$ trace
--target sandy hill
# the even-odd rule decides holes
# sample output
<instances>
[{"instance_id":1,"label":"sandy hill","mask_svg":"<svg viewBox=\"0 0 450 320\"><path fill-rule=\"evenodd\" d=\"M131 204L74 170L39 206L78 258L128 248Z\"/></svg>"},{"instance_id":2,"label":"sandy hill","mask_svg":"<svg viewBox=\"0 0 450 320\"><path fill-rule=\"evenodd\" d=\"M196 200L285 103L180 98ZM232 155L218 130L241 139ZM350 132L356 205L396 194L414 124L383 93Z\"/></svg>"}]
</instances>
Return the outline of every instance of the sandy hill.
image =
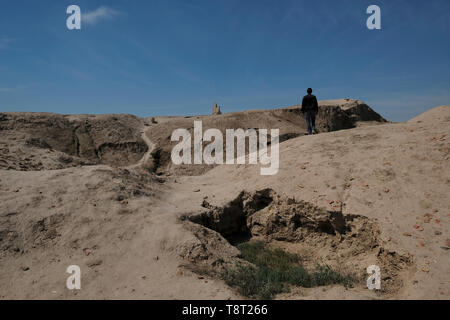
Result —
<instances>
[{"instance_id":1,"label":"sandy hill","mask_svg":"<svg viewBox=\"0 0 450 320\"><path fill-rule=\"evenodd\" d=\"M148 126L147 135L155 145L153 156L159 161L152 169L158 173L172 173L186 175L198 175L210 170L213 166L193 165L171 166L170 156L171 150L178 142L171 142L170 138L173 131L178 128L188 129L193 137L194 120L202 121L203 129L217 128L225 135L225 129L241 129L280 128L280 142L285 141L305 134L306 130L305 122L300 111L300 106L291 106L291 107L268 110L252 110L241 112L227 113L220 115L182 117L156 117L156 125L147 121ZM316 125L320 132L326 132L352 128L363 124L380 124L387 121L362 101L351 99L343 99L339 100L319 101L319 112Z\"/></svg>"},{"instance_id":2,"label":"sandy hill","mask_svg":"<svg viewBox=\"0 0 450 320\"><path fill-rule=\"evenodd\" d=\"M140 130L143 125L143 120L131 115L63 115L47 113L0 113L0 130L2 134L0 138L0 147L2 151L0 158L0 168L19 170L30 170L59 169L71 166L94 164L107 164L116 166L125 165L139 161L148 148L146 143L142 140Z\"/></svg>"},{"instance_id":3,"label":"sandy hill","mask_svg":"<svg viewBox=\"0 0 450 320\"><path fill-rule=\"evenodd\" d=\"M450 172L450 106L438 107L406 123L389 123L356 100L321 102L320 125L322 134L304 137L303 119L298 120L296 107L201 117L205 127L232 128L250 128L280 126L281 134L291 134L280 146L280 170L276 176L260 176L258 165L224 165L184 175L165 168L154 174L154 150L164 150L172 128L191 127L195 118L169 117L156 118L157 123L126 115L90 116L66 116L42 114L0 114L1 141L0 198L2 202L0 217L0 298L156 298L217 299L240 298L236 291L225 284L218 276L224 269L244 263L233 245L235 237L261 239L269 244L301 255L307 267L319 261L354 273L362 280L350 290L338 285L315 288L292 288L290 292L277 295L278 299L345 298L402 298L449 299L449 266ZM382 290L377 292L365 288L365 268L372 264L380 265L382 274ZM82 272L82 289L77 291L66 290L66 267L73 264L80 265ZM109 157L104 151L107 145L112 150ZM371 121L379 125L359 125Z\"/></svg>"}]
</instances>

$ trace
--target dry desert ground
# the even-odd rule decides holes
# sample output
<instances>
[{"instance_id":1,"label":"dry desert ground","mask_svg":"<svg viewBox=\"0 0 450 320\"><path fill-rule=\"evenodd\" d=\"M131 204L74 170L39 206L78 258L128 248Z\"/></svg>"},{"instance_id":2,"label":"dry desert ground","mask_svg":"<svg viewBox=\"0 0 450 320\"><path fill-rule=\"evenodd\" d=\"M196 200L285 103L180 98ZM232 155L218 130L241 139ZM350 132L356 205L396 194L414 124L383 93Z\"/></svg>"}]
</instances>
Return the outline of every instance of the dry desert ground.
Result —
<instances>
[{"instance_id":1,"label":"dry desert ground","mask_svg":"<svg viewBox=\"0 0 450 320\"><path fill-rule=\"evenodd\" d=\"M267 110L254 110L205 116L140 118L130 115L65 115L42 113L0 113L0 299L241 299L245 297L220 277L224 270L246 264L234 244L240 239L264 241L269 247L300 255L306 269L319 262L353 274L359 280L350 288L335 284L309 288L293 286L287 291L277 294L275 299L450 299L450 234L450 106L436 107L413 119L400 123L389 122L360 100L343 99L320 102L318 121L319 134L306 137L304 121L297 106ZM216 128L222 131L228 128L280 128L280 166L277 175L265 176L260 174L260 165L174 165L169 158L174 144L169 138L176 127L192 130L194 120L202 120L203 128ZM366 285L366 267L377 264L381 270L381 290L369 290ZM68 290L66 286L68 265L78 265L81 269L81 290Z\"/></svg>"}]
</instances>

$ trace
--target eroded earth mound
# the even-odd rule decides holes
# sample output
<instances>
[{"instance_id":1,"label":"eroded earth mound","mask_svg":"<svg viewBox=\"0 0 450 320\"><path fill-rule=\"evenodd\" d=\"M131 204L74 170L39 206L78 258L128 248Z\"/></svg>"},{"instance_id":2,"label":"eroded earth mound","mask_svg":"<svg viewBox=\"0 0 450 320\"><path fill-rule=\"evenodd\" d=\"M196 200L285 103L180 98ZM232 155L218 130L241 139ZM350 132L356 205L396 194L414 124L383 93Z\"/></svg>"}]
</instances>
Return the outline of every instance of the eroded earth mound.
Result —
<instances>
[{"instance_id":1,"label":"eroded earth mound","mask_svg":"<svg viewBox=\"0 0 450 320\"><path fill-rule=\"evenodd\" d=\"M381 241L379 227L376 222L363 216L352 214L344 214L340 211L330 211L307 202L284 196L279 196L273 189L264 189L253 193L241 192L238 197L223 207L212 206L204 199L202 206L206 209L201 212L182 217L206 228L190 227L199 240L199 244L182 255L192 262L191 269L201 273L213 274L246 263L239 260L239 252L231 248L232 244L254 240L259 240L298 254L302 257L302 264L310 268L321 262L347 273L357 272L358 286L365 287L365 268L371 265L378 265L383 271L383 287L381 292L385 294L396 294L403 286L403 282L413 264L413 258L408 255L402 255L384 248ZM218 232L225 240L205 228ZM214 244L211 243L211 238L216 238Z\"/></svg>"},{"instance_id":2,"label":"eroded earth mound","mask_svg":"<svg viewBox=\"0 0 450 320\"><path fill-rule=\"evenodd\" d=\"M139 160L147 150L147 146L141 137L141 130L143 126L143 120L131 115L100 115L96 116L84 115L71 116L46 113L0 113L0 120L0 167L5 169L24 170L34 170L57 169L74 166L94 164L106 164L116 166L132 164Z\"/></svg>"},{"instance_id":3,"label":"eroded earth mound","mask_svg":"<svg viewBox=\"0 0 450 320\"><path fill-rule=\"evenodd\" d=\"M0 113L0 272L0 299L33 298L97 298L221 299L242 298L235 289L225 284L220 275L223 270L246 264L236 244L259 240L271 247L298 254L306 268L323 263L355 274L359 280L353 289L334 284L318 288L293 287L289 293L277 294L276 299L375 299L379 298L448 299L450 192L450 106L444 106L433 109L406 123L389 123L362 102L354 100L321 101L318 121L320 134L305 137L304 121L297 106L279 109L194 117L158 117L142 119L129 115L62 115L39 113ZM174 167L169 160L171 147L170 136L175 128L192 128L195 119L203 120L203 128L280 128L280 170L275 176L260 176L259 165L237 165ZM82 269L82 290L71 291L66 288L67 266L76 264ZM366 268L374 264L381 268L382 282L380 292L365 288Z\"/></svg>"}]
</instances>

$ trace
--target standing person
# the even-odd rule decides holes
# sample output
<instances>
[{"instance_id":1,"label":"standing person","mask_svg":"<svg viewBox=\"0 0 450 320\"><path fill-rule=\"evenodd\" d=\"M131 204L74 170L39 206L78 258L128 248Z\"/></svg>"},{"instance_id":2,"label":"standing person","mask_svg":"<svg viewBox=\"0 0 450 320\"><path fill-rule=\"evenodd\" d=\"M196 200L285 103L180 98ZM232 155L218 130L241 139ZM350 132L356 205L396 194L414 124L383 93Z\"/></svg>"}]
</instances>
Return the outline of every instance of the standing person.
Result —
<instances>
[{"instance_id":1,"label":"standing person","mask_svg":"<svg viewBox=\"0 0 450 320\"><path fill-rule=\"evenodd\" d=\"M317 131L315 127L315 119L318 112L318 104L317 99L315 95L312 95L312 89L308 87L307 91L307 95L303 97L301 111L304 115L305 116L308 133L309 136L313 133L317 133Z\"/></svg>"}]
</instances>

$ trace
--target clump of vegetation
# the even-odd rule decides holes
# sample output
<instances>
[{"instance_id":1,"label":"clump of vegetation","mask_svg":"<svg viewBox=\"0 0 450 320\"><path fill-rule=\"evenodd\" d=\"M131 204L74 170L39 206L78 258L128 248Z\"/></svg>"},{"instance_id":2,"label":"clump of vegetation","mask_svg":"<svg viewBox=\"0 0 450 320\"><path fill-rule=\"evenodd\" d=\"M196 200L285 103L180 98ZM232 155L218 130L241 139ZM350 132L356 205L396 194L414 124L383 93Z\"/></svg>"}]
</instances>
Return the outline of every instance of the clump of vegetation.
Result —
<instances>
[{"instance_id":1,"label":"clump of vegetation","mask_svg":"<svg viewBox=\"0 0 450 320\"><path fill-rule=\"evenodd\" d=\"M256 241L243 243L237 246L241 253L243 258L254 265L248 266L241 266L236 269L225 272L224 279L228 285L236 287L243 296L259 299L272 299L275 294L289 291L288 284L307 288L334 284L341 284L347 287L351 287L354 282L354 278L349 275L344 275L334 270L327 265L323 265L317 264L314 270L308 272L301 264L301 260L300 256L286 252L280 248L273 249L267 248L263 242Z\"/></svg>"}]
</instances>

